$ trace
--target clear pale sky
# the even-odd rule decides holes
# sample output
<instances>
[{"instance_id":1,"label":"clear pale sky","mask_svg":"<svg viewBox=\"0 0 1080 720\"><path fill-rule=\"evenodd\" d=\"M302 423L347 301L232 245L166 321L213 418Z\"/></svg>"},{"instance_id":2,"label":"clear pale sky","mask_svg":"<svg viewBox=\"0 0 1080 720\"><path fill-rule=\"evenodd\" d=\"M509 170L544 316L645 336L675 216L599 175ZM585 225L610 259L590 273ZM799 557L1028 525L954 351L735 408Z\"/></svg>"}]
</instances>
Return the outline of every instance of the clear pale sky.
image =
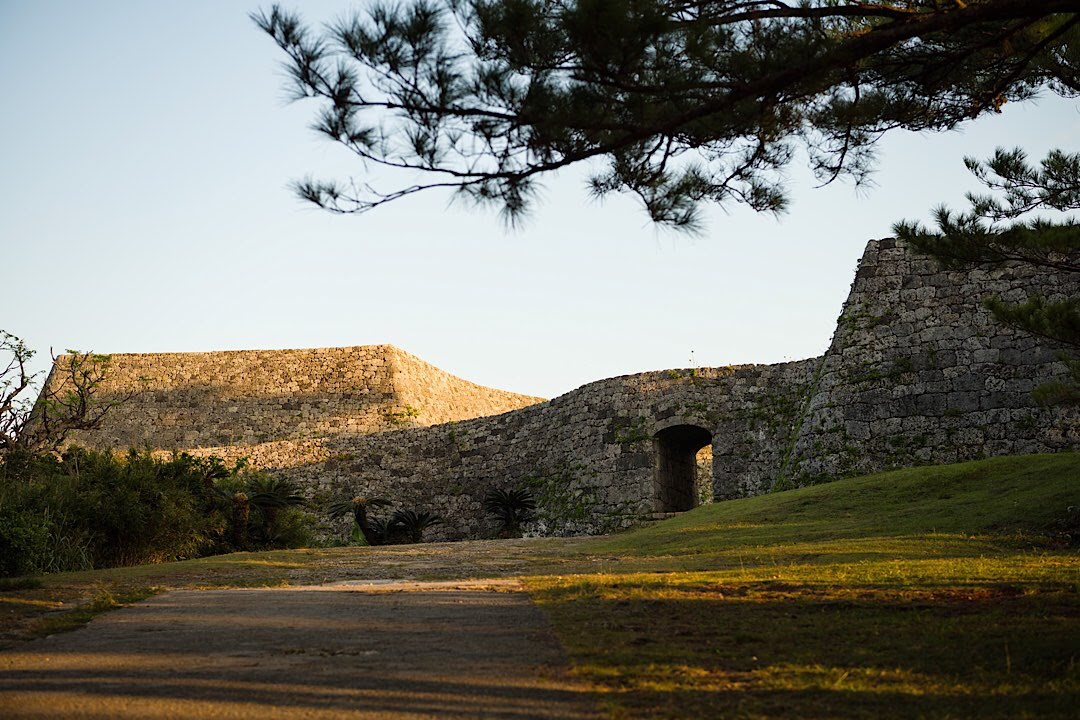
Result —
<instances>
[{"instance_id":1,"label":"clear pale sky","mask_svg":"<svg viewBox=\"0 0 1080 720\"><path fill-rule=\"evenodd\" d=\"M175 2L0 0L0 258L3 282L0 327L25 338L44 357L52 346L115 353L394 344L468 380L549 397L604 376L674 367L701 366L801 359L824 351L866 240L886 236L895 219L923 217L942 200L959 207L974 184L961 163L963 155L988 156L997 145L1021 145L1036 159L1052 146L1075 151L1080 129L1078 105L1049 96L941 135L892 134L882 143L874 188L856 190L845 184L818 190L801 166L791 168L792 209L779 220L734 206L711 211L706 235L693 239L657 231L629 197L589 202L579 171L548 180L543 204L520 231L506 231L493 213L449 204L445 194L412 198L364 216L335 217L301 204L286 187L288 180L310 173L326 176L360 172L345 152L308 131L315 105L285 103L277 49L246 17L259 4L221 0ZM331 20L356 3L306 0L300 6L308 20Z\"/></svg>"}]
</instances>

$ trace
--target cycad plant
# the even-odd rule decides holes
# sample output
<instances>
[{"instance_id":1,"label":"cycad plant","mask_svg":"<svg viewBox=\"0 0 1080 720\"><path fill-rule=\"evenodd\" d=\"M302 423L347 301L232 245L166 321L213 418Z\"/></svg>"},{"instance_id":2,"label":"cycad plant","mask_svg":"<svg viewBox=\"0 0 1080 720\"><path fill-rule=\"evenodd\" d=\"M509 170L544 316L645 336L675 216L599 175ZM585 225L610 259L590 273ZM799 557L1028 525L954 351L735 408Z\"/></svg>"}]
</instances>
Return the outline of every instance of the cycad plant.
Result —
<instances>
[{"instance_id":1,"label":"cycad plant","mask_svg":"<svg viewBox=\"0 0 1080 720\"><path fill-rule=\"evenodd\" d=\"M286 508L303 505L305 501L294 483L284 478L273 477L260 473L252 475L248 480L245 489L250 505L258 509L263 519L262 531L267 541L272 541L277 534L279 513Z\"/></svg>"},{"instance_id":2,"label":"cycad plant","mask_svg":"<svg viewBox=\"0 0 1080 720\"><path fill-rule=\"evenodd\" d=\"M305 502L294 483L286 479L257 474L252 476L248 481L246 489L250 503L261 511L266 519L268 526L273 527L276 522L279 511L287 507L302 505Z\"/></svg>"},{"instance_id":3,"label":"cycad plant","mask_svg":"<svg viewBox=\"0 0 1080 720\"><path fill-rule=\"evenodd\" d=\"M387 536L394 539L402 538L407 542L418 543L423 541L423 534L426 529L445 523L440 515L427 511L418 511L402 509L396 511L391 518L387 528Z\"/></svg>"},{"instance_id":4,"label":"cycad plant","mask_svg":"<svg viewBox=\"0 0 1080 720\"><path fill-rule=\"evenodd\" d=\"M374 507L385 507L391 505L390 501L379 498L367 498L363 496L356 496L351 499L338 501L331 504L329 510L331 518L338 518L352 514L354 521L354 529L358 529L368 545L379 545L386 541L386 523L371 517L368 512Z\"/></svg>"},{"instance_id":5,"label":"cycad plant","mask_svg":"<svg viewBox=\"0 0 1080 720\"><path fill-rule=\"evenodd\" d=\"M521 536L522 526L536 519L536 502L532 493L524 489L503 490L499 489L492 489L486 495L483 502L485 511L499 522L498 532L500 537L508 538Z\"/></svg>"}]
</instances>

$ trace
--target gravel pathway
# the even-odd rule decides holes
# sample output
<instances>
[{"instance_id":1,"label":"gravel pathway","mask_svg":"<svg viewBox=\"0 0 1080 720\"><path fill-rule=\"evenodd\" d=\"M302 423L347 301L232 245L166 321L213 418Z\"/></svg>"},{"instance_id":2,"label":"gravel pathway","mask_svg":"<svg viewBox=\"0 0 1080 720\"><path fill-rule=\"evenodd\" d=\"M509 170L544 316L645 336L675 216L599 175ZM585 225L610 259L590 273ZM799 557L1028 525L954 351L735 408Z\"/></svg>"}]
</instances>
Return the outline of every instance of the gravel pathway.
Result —
<instances>
[{"instance_id":1,"label":"gravel pathway","mask_svg":"<svg viewBox=\"0 0 1080 720\"><path fill-rule=\"evenodd\" d=\"M20 645L0 655L0 717L121 718L455 718L596 718L592 695L567 675L564 656L546 621L515 580L465 582L353 582L305 587L171 592L97 618L86 628Z\"/></svg>"}]
</instances>

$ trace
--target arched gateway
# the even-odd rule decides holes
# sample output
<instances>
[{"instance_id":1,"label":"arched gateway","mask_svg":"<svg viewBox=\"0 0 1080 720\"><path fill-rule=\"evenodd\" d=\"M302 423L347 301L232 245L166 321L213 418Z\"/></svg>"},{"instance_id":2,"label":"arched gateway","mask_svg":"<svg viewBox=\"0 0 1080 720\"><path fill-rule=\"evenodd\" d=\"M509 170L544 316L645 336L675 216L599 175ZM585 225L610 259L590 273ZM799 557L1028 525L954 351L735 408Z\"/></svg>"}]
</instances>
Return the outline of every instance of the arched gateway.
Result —
<instances>
[{"instance_id":1,"label":"arched gateway","mask_svg":"<svg viewBox=\"0 0 1080 720\"><path fill-rule=\"evenodd\" d=\"M699 482L711 483L711 474L699 471L698 454L703 448L711 447L712 436L709 431L696 425L682 424L660 430L654 436L656 463L654 481L654 512L680 512L689 510L699 504ZM699 479L699 474L708 476Z\"/></svg>"}]
</instances>

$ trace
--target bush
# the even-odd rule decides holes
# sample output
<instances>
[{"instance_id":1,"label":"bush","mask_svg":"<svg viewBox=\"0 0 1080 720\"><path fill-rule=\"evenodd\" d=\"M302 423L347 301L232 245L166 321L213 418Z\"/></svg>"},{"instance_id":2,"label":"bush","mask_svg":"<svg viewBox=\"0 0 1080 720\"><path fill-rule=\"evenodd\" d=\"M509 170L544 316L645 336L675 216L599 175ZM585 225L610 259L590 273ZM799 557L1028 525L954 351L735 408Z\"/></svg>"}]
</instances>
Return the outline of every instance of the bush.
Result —
<instances>
[{"instance_id":1,"label":"bush","mask_svg":"<svg viewBox=\"0 0 1080 720\"><path fill-rule=\"evenodd\" d=\"M398 509L388 517L377 517L371 512L376 508L384 508L393 505L386 499L357 496L349 500L340 500L330 503L328 508L331 519L336 519L352 514L353 520L348 540L353 544L373 546L392 544L418 543L423 541L424 532L428 529L445 523L444 519L438 514L426 510Z\"/></svg>"},{"instance_id":2,"label":"bush","mask_svg":"<svg viewBox=\"0 0 1080 720\"><path fill-rule=\"evenodd\" d=\"M440 515L425 510L417 511L406 509L398 509L392 516L387 526L386 535L387 543L419 543L423 541L423 534L426 529L445 523Z\"/></svg>"},{"instance_id":3,"label":"bush","mask_svg":"<svg viewBox=\"0 0 1080 720\"><path fill-rule=\"evenodd\" d=\"M488 492L483 501L483 505L487 513L495 518L498 523L498 536L505 538L520 537L523 525L536 520L536 500L532 493L525 489L515 489L509 490L493 489Z\"/></svg>"},{"instance_id":4,"label":"bush","mask_svg":"<svg viewBox=\"0 0 1080 720\"><path fill-rule=\"evenodd\" d=\"M64 454L63 463L70 479L66 510L71 514L73 525L89 530L94 567L104 567L159 562L198 556L212 545L221 525L215 513L211 512L209 490L202 482L201 463L193 457L181 455L167 460L156 459L148 452L132 451L123 457L77 449Z\"/></svg>"},{"instance_id":5,"label":"bush","mask_svg":"<svg viewBox=\"0 0 1080 720\"><path fill-rule=\"evenodd\" d=\"M14 576L28 574L38 570L42 559L47 553L49 532L48 519L36 515L20 507L2 507L0 511L0 576Z\"/></svg>"},{"instance_id":6,"label":"bush","mask_svg":"<svg viewBox=\"0 0 1080 720\"><path fill-rule=\"evenodd\" d=\"M10 454L0 460L0 575L96 568L177 560L241 549L259 549L265 547L292 547L308 542L307 519L295 506L302 501L291 485L244 469L242 462L230 467L218 458L196 458L182 453L163 459L143 450L120 454L71 448L61 456ZM235 527L234 496L245 490L251 495L254 511L244 515L244 528Z\"/></svg>"}]
</instances>

